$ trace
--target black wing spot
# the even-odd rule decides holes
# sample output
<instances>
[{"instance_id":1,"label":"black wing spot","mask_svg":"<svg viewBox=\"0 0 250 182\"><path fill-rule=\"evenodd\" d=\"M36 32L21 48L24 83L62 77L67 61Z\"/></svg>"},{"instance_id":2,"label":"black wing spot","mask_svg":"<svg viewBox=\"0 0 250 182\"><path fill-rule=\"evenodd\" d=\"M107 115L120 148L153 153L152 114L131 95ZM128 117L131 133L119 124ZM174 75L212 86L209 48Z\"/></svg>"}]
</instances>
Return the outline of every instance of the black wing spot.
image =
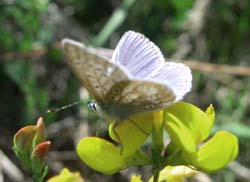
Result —
<instances>
[{"instance_id":1,"label":"black wing spot","mask_svg":"<svg viewBox=\"0 0 250 182\"><path fill-rule=\"evenodd\" d=\"M114 93L118 94L117 93L120 91L118 90L120 89L116 88L114 89Z\"/></svg>"},{"instance_id":2,"label":"black wing spot","mask_svg":"<svg viewBox=\"0 0 250 182\"><path fill-rule=\"evenodd\" d=\"M101 87L98 85L94 85L95 88L98 89Z\"/></svg>"}]
</instances>

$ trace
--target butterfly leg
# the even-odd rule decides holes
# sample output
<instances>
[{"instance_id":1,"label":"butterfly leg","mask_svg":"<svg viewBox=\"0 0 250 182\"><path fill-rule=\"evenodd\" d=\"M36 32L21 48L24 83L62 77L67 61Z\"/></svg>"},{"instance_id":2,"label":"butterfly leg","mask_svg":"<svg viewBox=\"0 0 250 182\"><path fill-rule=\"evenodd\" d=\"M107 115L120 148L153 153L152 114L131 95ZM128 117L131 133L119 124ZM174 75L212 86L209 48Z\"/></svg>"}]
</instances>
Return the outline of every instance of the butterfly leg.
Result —
<instances>
[{"instance_id":1,"label":"butterfly leg","mask_svg":"<svg viewBox=\"0 0 250 182\"><path fill-rule=\"evenodd\" d=\"M103 118L99 118L96 125L97 125L96 134L97 138L99 136L100 126L102 122L104 119Z\"/></svg>"}]
</instances>

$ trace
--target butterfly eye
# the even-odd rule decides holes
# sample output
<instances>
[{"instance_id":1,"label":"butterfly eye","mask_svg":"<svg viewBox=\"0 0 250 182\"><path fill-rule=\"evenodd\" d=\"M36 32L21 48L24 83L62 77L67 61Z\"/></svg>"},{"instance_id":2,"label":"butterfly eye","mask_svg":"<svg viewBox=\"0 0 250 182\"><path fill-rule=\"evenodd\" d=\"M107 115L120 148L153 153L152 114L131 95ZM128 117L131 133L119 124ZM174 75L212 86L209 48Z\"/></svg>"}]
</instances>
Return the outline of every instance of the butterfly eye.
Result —
<instances>
[{"instance_id":1,"label":"butterfly eye","mask_svg":"<svg viewBox=\"0 0 250 182\"><path fill-rule=\"evenodd\" d=\"M93 111L97 111L97 104L93 102L88 102L88 107Z\"/></svg>"}]
</instances>

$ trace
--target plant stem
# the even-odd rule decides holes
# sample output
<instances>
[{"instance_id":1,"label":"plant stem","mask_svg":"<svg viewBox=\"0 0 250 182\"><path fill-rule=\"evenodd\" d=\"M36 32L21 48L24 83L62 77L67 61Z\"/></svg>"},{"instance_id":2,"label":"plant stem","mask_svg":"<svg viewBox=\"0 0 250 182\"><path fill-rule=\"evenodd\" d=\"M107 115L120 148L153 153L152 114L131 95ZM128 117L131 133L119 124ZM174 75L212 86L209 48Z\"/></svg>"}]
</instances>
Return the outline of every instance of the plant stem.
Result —
<instances>
[{"instance_id":1,"label":"plant stem","mask_svg":"<svg viewBox=\"0 0 250 182\"><path fill-rule=\"evenodd\" d=\"M154 174L153 182L158 182L159 178L160 169L159 171L159 169L155 169Z\"/></svg>"},{"instance_id":2,"label":"plant stem","mask_svg":"<svg viewBox=\"0 0 250 182\"><path fill-rule=\"evenodd\" d=\"M106 24L101 31L93 40L94 45L97 46L102 46L114 31L123 23L127 16L129 8L132 6L135 1L136 0L123 0L123 1L120 7L114 11L114 12Z\"/></svg>"}]
</instances>

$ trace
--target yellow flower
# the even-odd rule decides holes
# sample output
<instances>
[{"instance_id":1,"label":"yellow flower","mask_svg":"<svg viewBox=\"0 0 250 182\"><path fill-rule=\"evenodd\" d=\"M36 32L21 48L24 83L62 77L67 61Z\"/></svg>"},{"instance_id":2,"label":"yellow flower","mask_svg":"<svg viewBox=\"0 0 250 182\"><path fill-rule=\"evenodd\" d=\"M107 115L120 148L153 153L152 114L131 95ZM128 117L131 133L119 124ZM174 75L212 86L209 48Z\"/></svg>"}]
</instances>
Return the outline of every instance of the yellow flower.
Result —
<instances>
[{"instance_id":1,"label":"yellow flower","mask_svg":"<svg viewBox=\"0 0 250 182\"><path fill-rule=\"evenodd\" d=\"M71 172L66 168L64 168L60 173L60 174L50 178L48 181L49 182L84 182L84 181L79 172Z\"/></svg>"}]
</instances>

